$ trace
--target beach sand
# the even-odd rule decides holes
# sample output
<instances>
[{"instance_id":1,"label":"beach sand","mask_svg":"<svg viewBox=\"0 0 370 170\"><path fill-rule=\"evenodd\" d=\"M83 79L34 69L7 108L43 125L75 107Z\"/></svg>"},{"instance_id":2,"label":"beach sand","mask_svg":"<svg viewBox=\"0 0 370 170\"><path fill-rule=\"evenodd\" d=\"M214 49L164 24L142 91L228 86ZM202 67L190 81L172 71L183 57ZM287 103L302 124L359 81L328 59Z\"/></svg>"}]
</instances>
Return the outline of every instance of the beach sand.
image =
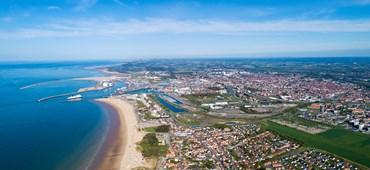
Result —
<instances>
[{"instance_id":1,"label":"beach sand","mask_svg":"<svg viewBox=\"0 0 370 170\"><path fill-rule=\"evenodd\" d=\"M134 107L129 103L122 98L118 97L113 97L109 98L97 99L97 101L106 104L115 110L118 114L120 121L118 133L116 138L107 149L107 153L98 169L105 169L103 170L111 169L122 170L131 169L139 167L143 167L152 168L152 164L148 163L137 149L137 143L142 139L145 134L143 131L139 131L138 126L138 122Z\"/></svg>"}]
</instances>

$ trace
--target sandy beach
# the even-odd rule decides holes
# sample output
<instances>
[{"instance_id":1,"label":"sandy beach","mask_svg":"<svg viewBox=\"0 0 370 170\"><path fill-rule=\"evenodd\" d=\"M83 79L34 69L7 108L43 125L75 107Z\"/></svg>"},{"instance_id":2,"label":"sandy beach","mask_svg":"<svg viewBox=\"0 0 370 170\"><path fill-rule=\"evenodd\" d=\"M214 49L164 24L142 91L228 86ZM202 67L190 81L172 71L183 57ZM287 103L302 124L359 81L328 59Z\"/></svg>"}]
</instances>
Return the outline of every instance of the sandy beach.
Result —
<instances>
[{"instance_id":1,"label":"sandy beach","mask_svg":"<svg viewBox=\"0 0 370 170\"><path fill-rule=\"evenodd\" d=\"M151 167L145 160L141 153L136 149L137 147L136 143L140 141L145 134L144 132L138 130L138 123L134 108L133 106L122 98L118 97L112 97L110 98L97 99L97 101L105 104L109 106L117 112L119 121L120 122L117 133L118 133L112 143L108 146L107 151L103 159L101 164L98 169L102 169L106 170L109 169L124 170L136 168L141 167Z\"/></svg>"}]
</instances>

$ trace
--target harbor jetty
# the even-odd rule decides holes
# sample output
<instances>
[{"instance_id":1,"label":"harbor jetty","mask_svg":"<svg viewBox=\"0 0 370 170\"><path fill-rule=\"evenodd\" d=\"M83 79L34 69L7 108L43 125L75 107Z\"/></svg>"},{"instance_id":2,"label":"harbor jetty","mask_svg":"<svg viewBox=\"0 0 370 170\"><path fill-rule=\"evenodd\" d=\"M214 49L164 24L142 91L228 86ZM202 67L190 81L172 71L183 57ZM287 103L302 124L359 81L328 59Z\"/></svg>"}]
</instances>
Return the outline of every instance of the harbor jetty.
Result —
<instances>
[{"instance_id":1,"label":"harbor jetty","mask_svg":"<svg viewBox=\"0 0 370 170\"><path fill-rule=\"evenodd\" d=\"M69 96L79 94L78 92L69 92L71 93L66 93L50 96L44 97L37 100L38 102L42 102L52 99L60 97Z\"/></svg>"}]
</instances>

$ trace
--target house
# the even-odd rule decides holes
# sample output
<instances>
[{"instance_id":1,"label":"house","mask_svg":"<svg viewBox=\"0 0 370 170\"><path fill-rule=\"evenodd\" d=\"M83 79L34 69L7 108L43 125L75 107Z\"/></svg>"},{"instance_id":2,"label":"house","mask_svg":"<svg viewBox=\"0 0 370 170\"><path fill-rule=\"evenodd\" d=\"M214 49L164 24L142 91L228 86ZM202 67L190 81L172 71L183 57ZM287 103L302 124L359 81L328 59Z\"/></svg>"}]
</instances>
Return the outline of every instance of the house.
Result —
<instances>
[{"instance_id":1,"label":"house","mask_svg":"<svg viewBox=\"0 0 370 170\"><path fill-rule=\"evenodd\" d=\"M321 104L317 103L312 103L310 106L310 108L316 110L320 110L321 106Z\"/></svg>"}]
</instances>

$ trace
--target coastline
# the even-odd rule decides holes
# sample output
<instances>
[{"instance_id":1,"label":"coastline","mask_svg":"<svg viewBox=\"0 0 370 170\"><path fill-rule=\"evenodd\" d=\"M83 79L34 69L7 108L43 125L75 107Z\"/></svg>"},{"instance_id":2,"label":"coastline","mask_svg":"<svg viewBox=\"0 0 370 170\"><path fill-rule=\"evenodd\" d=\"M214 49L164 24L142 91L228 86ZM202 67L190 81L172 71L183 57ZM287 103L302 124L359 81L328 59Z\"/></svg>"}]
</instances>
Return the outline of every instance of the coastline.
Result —
<instances>
[{"instance_id":1,"label":"coastline","mask_svg":"<svg viewBox=\"0 0 370 170\"><path fill-rule=\"evenodd\" d=\"M139 167L151 167L145 160L141 153L137 149L136 143L140 141L145 134L143 131L139 131L138 127L138 121L136 116L134 107L124 99L120 97L112 97L108 98L95 99L96 101L103 104L104 109L111 113L107 116L112 116L111 128L109 133L113 133L114 136L108 135L104 146L102 152L103 152L99 159L99 165L96 166L96 169L117 169L122 170L131 169Z\"/></svg>"}]
</instances>

